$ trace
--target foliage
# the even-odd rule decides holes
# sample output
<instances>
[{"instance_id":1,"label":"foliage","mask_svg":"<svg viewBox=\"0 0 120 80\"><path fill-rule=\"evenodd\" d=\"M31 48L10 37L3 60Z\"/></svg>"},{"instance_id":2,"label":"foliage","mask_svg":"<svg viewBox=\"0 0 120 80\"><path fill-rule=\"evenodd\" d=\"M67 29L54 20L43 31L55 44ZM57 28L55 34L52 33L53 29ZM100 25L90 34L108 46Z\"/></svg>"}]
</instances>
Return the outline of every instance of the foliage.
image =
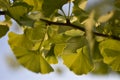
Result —
<instances>
[{"instance_id":1,"label":"foliage","mask_svg":"<svg viewBox=\"0 0 120 80\"><path fill-rule=\"evenodd\" d=\"M111 12L104 14L98 16L98 15L95 8L92 9L92 11L88 12L82 7L83 3L87 3L87 0L13 0L12 2L9 0L0 0L0 15L4 15L6 20L2 22L1 20L0 25L0 38L1 38L6 35L7 32L9 31L10 25L7 25L10 23L11 19L15 20L23 29L23 34L18 34L13 32L9 32L8 35L9 39L8 42L11 48L19 63L26 68L34 72L43 74L48 73L54 71L54 70L51 65L52 64L57 64L60 57L63 61L64 65L65 65L72 71L76 74L78 75L87 74L88 72L99 73L108 73L110 68L114 71L120 71L120 60L119 62L120 54L120 14L120 1L118 0L113 1L114 5L114 9L111 10ZM62 6L66 4L68 4L68 14L65 14L65 12L62 7ZM72 13L70 11L70 7L72 7ZM59 13L60 10L63 13ZM75 4L72 6L71 3ZM106 19L104 21L104 18L108 18ZM99 7L102 6L101 4ZM83 5L86 6L86 4ZM4 22L7 21L6 23Z\"/></svg>"}]
</instances>

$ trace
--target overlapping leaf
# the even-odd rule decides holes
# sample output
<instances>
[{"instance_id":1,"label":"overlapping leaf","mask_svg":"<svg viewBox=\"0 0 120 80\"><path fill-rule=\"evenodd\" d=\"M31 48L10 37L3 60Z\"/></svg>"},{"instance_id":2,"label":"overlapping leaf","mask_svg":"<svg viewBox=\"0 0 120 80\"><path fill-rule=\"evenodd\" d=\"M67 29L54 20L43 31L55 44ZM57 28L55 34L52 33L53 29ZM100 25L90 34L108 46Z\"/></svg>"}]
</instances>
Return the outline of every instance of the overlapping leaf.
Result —
<instances>
[{"instance_id":1,"label":"overlapping leaf","mask_svg":"<svg viewBox=\"0 0 120 80\"><path fill-rule=\"evenodd\" d=\"M92 56L93 60L96 62L102 61L103 57L100 52L99 47L99 42L95 41L94 44L94 46Z\"/></svg>"},{"instance_id":2,"label":"overlapping leaf","mask_svg":"<svg viewBox=\"0 0 120 80\"><path fill-rule=\"evenodd\" d=\"M5 36L5 34L9 31L9 27L6 25L0 25L0 38L4 36Z\"/></svg>"},{"instance_id":3,"label":"overlapping leaf","mask_svg":"<svg viewBox=\"0 0 120 80\"><path fill-rule=\"evenodd\" d=\"M92 63L90 55L88 51L87 47L83 47L79 49L78 48L77 53L68 54L64 54L62 57L65 65L76 74L79 75L83 74L87 74L89 72L93 69L93 63Z\"/></svg>"},{"instance_id":4,"label":"overlapping leaf","mask_svg":"<svg viewBox=\"0 0 120 80\"><path fill-rule=\"evenodd\" d=\"M86 46L86 41L85 37L84 37L76 36L78 37L73 37L68 40L66 44L66 46L63 52L65 54L70 53L68 54L72 53L76 53L76 50L84 46L85 44Z\"/></svg>"},{"instance_id":5,"label":"overlapping leaf","mask_svg":"<svg viewBox=\"0 0 120 80\"><path fill-rule=\"evenodd\" d=\"M50 17L52 13L53 14L57 9L61 9L64 4L68 2L68 0L44 0L42 7L43 14L47 17Z\"/></svg>"},{"instance_id":6,"label":"overlapping leaf","mask_svg":"<svg viewBox=\"0 0 120 80\"><path fill-rule=\"evenodd\" d=\"M45 56L46 60L51 64L55 64L58 63L57 57L55 56L54 49L55 45L53 44L52 43L51 48Z\"/></svg>"},{"instance_id":7,"label":"overlapping leaf","mask_svg":"<svg viewBox=\"0 0 120 80\"><path fill-rule=\"evenodd\" d=\"M44 0L23 0L23 1L32 6L33 6L33 10L36 11L41 10L42 6L42 4Z\"/></svg>"},{"instance_id":8,"label":"overlapping leaf","mask_svg":"<svg viewBox=\"0 0 120 80\"><path fill-rule=\"evenodd\" d=\"M88 18L88 13L78 7L79 6L74 6L73 11L74 15L77 17L80 22L81 22Z\"/></svg>"},{"instance_id":9,"label":"overlapping leaf","mask_svg":"<svg viewBox=\"0 0 120 80\"><path fill-rule=\"evenodd\" d=\"M10 5L8 1L6 0L0 0L0 8L5 9L7 9Z\"/></svg>"},{"instance_id":10,"label":"overlapping leaf","mask_svg":"<svg viewBox=\"0 0 120 80\"><path fill-rule=\"evenodd\" d=\"M94 74L103 74L101 75L105 74L108 74L110 70L109 69L108 65L104 63L102 62L104 61L99 61L101 62L96 62L94 66L95 66L94 70L91 72Z\"/></svg>"},{"instance_id":11,"label":"overlapping leaf","mask_svg":"<svg viewBox=\"0 0 120 80\"><path fill-rule=\"evenodd\" d=\"M119 62L120 56L120 41L113 40L111 39L107 39L109 40L104 40L106 41L101 42L100 46L101 54L102 54L104 58L104 62L111 66L113 70L118 71L120 71L120 60Z\"/></svg>"},{"instance_id":12,"label":"overlapping leaf","mask_svg":"<svg viewBox=\"0 0 120 80\"><path fill-rule=\"evenodd\" d=\"M45 36L45 31L44 34L40 31L44 31L44 28L42 27L43 25L41 26L37 26L37 27L41 27L43 28L39 28L42 30L37 32L36 30L34 32L34 28L36 29L36 27L33 28L33 29L29 29L25 30L25 33L23 34L16 34L11 32L10 34L9 32L9 41L8 41L16 57L20 63L21 64L28 69L34 72L38 72L37 73L39 72L44 74L53 71L52 67L50 66L43 56L44 51L43 50L44 48L43 47L44 39L45 37L40 37L44 35ZM41 36L39 36L35 37L35 39L32 37L38 35L41 34ZM29 35L28 33L32 33ZM28 32L27 34L27 30Z\"/></svg>"},{"instance_id":13,"label":"overlapping leaf","mask_svg":"<svg viewBox=\"0 0 120 80\"><path fill-rule=\"evenodd\" d=\"M25 3L21 2L17 3L16 3L12 6L8 8L8 13L6 13L20 24L20 25L33 26L34 20L30 19L27 14L32 10L32 6L29 5Z\"/></svg>"},{"instance_id":14,"label":"overlapping leaf","mask_svg":"<svg viewBox=\"0 0 120 80\"><path fill-rule=\"evenodd\" d=\"M39 21L37 22L35 22L34 27L35 28L27 28L25 31L26 36L27 34L26 38L27 37L31 40L37 41L41 41L44 37L46 33L47 29L47 26L44 25L46 24Z\"/></svg>"}]
</instances>

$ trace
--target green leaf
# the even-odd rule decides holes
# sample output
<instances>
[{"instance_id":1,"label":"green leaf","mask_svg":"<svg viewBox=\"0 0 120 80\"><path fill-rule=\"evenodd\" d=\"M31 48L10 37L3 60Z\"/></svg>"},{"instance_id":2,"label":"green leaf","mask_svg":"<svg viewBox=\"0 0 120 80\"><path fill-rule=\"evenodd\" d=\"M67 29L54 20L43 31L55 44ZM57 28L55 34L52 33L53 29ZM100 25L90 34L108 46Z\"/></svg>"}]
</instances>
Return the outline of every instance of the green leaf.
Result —
<instances>
[{"instance_id":1,"label":"green leaf","mask_svg":"<svg viewBox=\"0 0 120 80\"><path fill-rule=\"evenodd\" d=\"M32 6L29 5L25 3L21 2L17 3L16 3L12 6L8 8L8 15L11 17L21 25L32 26L33 26L34 20L33 20L28 17L28 13L32 10Z\"/></svg>"},{"instance_id":2,"label":"green leaf","mask_svg":"<svg viewBox=\"0 0 120 80\"><path fill-rule=\"evenodd\" d=\"M0 38L6 35L6 34L9 30L9 27L6 25L0 25Z\"/></svg>"},{"instance_id":3,"label":"green leaf","mask_svg":"<svg viewBox=\"0 0 120 80\"><path fill-rule=\"evenodd\" d=\"M32 28L27 28L25 29L25 33L30 40L39 41L41 41L44 37L46 33L47 29L47 26L45 25L46 24L39 21L38 21L34 23L34 27Z\"/></svg>"},{"instance_id":4,"label":"green leaf","mask_svg":"<svg viewBox=\"0 0 120 80\"><path fill-rule=\"evenodd\" d=\"M37 41L31 40L27 37L29 36L25 34L16 34L11 32L10 34L9 32L9 41L8 41L10 46L14 53L17 59L20 63L22 65L26 68L34 72L39 73L39 72L43 74L48 73L54 70L52 68L44 58L42 55L43 51L42 49L42 45L43 41Z\"/></svg>"},{"instance_id":5,"label":"green leaf","mask_svg":"<svg viewBox=\"0 0 120 80\"><path fill-rule=\"evenodd\" d=\"M66 42L66 46L63 52L64 54L69 53L69 54L72 53L76 53L76 50L86 45L86 41L87 42L85 37L83 36L84 37L78 36L77 37L73 37Z\"/></svg>"},{"instance_id":6,"label":"green leaf","mask_svg":"<svg viewBox=\"0 0 120 80\"><path fill-rule=\"evenodd\" d=\"M55 56L61 56L63 53L65 46L66 48L67 42L70 38L70 37L63 34L58 34L52 38L51 39L50 41L55 44L54 50L55 54Z\"/></svg>"},{"instance_id":7,"label":"green leaf","mask_svg":"<svg viewBox=\"0 0 120 80\"><path fill-rule=\"evenodd\" d=\"M48 62L48 63L53 64L54 64L58 63L57 59L55 55L54 50L55 45L53 44L52 43L51 48L45 56L45 57Z\"/></svg>"},{"instance_id":8,"label":"green leaf","mask_svg":"<svg viewBox=\"0 0 120 80\"><path fill-rule=\"evenodd\" d=\"M92 70L93 68L93 63L92 63L90 55L88 51L87 47L84 47L79 49L78 48L77 53L67 54L62 55L63 60L65 65L72 71L76 74L79 75L86 74Z\"/></svg>"},{"instance_id":9,"label":"green leaf","mask_svg":"<svg viewBox=\"0 0 120 80\"><path fill-rule=\"evenodd\" d=\"M19 19L18 23L23 26L33 27L35 22L36 21L30 18L28 17L30 16L22 16L20 20Z\"/></svg>"},{"instance_id":10,"label":"green leaf","mask_svg":"<svg viewBox=\"0 0 120 80\"><path fill-rule=\"evenodd\" d=\"M68 0L44 0L42 7L43 14L47 17L50 17L52 14L53 13L58 9L61 9L64 4L68 2Z\"/></svg>"},{"instance_id":11,"label":"green leaf","mask_svg":"<svg viewBox=\"0 0 120 80\"><path fill-rule=\"evenodd\" d=\"M95 41L94 43L93 54L92 52L92 57L95 62L98 62L103 60L103 57L100 52L99 47L99 42Z\"/></svg>"},{"instance_id":12,"label":"green leaf","mask_svg":"<svg viewBox=\"0 0 120 80\"><path fill-rule=\"evenodd\" d=\"M111 66L112 69L116 71L120 71L120 66L119 68L120 64L120 60L119 62L120 56L120 41L112 40L113 39L110 39L106 40L100 43L100 48L102 56L103 54L104 62L110 66Z\"/></svg>"},{"instance_id":13,"label":"green leaf","mask_svg":"<svg viewBox=\"0 0 120 80\"><path fill-rule=\"evenodd\" d=\"M42 4L44 0L23 0L23 1L32 6L33 6L33 11L36 11L41 10L42 6Z\"/></svg>"},{"instance_id":14,"label":"green leaf","mask_svg":"<svg viewBox=\"0 0 120 80\"><path fill-rule=\"evenodd\" d=\"M55 55L57 56L61 56L62 55L64 50L66 46L66 43L62 43L64 44L56 44L54 50Z\"/></svg>"},{"instance_id":15,"label":"green leaf","mask_svg":"<svg viewBox=\"0 0 120 80\"><path fill-rule=\"evenodd\" d=\"M0 8L5 9L9 8L10 6L9 2L7 1L9 0L0 0Z\"/></svg>"},{"instance_id":16,"label":"green leaf","mask_svg":"<svg viewBox=\"0 0 120 80\"><path fill-rule=\"evenodd\" d=\"M85 33L79 30L77 30L71 29L73 30L66 31L65 34L72 37L73 37L81 36Z\"/></svg>"},{"instance_id":17,"label":"green leaf","mask_svg":"<svg viewBox=\"0 0 120 80\"><path fill-rule=\"evenodd\" d=\"M104 61L99 61L101 62L96 62L94 65L95 67L93 71L91 72L94 74L100 74L105 75L103 74L108 74L110 70L109 69L108 65L104 63L102 62Z\"/></svg>"},{"instance_id":18,"label":"green leaf","mask_svg":"<svg viewBox=\"0 0 120 80\"><path fill-rule=\"evenodd\" d=\"M73 10L73 14L76 16L80 23L81 22L82 22L87 19L89 15L88 14L87 12L81 9L77 6L74 6Z\"/></svg>"}]
</instances>

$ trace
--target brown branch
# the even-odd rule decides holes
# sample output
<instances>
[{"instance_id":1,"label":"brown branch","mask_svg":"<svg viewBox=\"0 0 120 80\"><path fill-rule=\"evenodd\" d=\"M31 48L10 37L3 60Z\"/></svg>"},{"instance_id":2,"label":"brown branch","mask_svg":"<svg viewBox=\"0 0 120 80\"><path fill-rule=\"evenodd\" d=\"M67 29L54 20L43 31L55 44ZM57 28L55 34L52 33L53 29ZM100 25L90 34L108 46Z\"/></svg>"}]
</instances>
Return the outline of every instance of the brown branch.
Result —
<instances>
[{"instance_id":1,"label":"brown branch","mask_svg":"<svg viewBox=\"0 0 120 80\"><path fill-rule=\"evenodd\" d=\"M5 15L6 13L6 11L0 11L0 15Z\"/></svg>"},{"instance_id":2,"label":"brown branch","mask_svg":"<svg viewBox=\"0 0 120 80\"><path fill-rule=\"evenodd\" d=\"M53 25L51 24L56 25L58 25L69 26L80 30L85 32L85 28L84 28L80 26L75 25L70 23L62 23L54 22L47 20L43 19L39 19L44 22L45 22L49 25ZM93 33L97 36L105 37L117 40L120 40L120 37L118 37L114 35L109 35L96 32L93 31Z\"/></svg>"}]
</instances>

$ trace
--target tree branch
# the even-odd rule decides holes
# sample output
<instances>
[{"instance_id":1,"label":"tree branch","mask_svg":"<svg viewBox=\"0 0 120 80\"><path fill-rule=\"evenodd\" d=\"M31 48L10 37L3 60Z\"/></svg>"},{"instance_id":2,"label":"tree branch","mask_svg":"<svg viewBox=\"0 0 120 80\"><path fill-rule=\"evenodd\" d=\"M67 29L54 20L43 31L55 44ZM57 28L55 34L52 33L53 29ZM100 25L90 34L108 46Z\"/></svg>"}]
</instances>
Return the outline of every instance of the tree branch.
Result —
<instances>
[{"instance_id":1,"label":"tree branch","mask_svg":"<svg viewBox=\"0 0 120 80\"><path fill-rule=\"evenodd\" d=\"M6 11L0 11L0 15L5 15L6 13Z\"/></svg>"},{"instance_id":2,"label":"tree branch","mask_svg":"<svg viewBox=\"0 0 120 80\"><path fill-rule=\"evenodd\" d=\"M62 23L54 22L47 20L43 19L39 19L44 22L45 22L49 25L53 25L51 24L56 25L60 25L74 27L72 28L78 29L85 32L85 28L84 28L80 26L75 25L70 23ZM114 35L109 35L96 32L93 31L93 35L94 34L97 36L105 37L117 40L120 40L120 37L118 37Z\"/></svg>"}]
</instances>

